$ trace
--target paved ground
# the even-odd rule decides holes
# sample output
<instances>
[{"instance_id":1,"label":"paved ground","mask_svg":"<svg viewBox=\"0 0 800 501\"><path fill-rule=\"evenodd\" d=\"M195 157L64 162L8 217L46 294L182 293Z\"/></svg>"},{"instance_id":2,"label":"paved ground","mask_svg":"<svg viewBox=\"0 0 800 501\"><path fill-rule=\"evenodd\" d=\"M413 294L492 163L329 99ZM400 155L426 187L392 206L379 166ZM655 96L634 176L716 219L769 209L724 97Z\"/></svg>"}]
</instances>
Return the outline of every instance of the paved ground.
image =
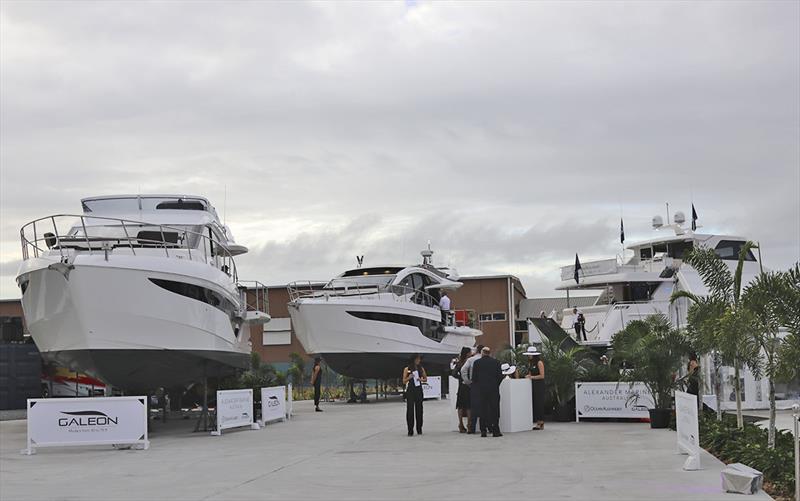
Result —
<instances>
[{"instance_id":1,"label":"paved ground","mask_svg":"<svg viewBox=\"0 0 800 501\"><path fill-rule=\"evenodd\" d=\"M410 438L405 435L404 404L396 400L362 405L328 404L324 413L315 414L306 402L295 403L296 416L291 422L274 424L258 431L231 431L219 437L190 433L192 423L181 421L153 427L150 451L120 451L104 447L76 449L42 449L34 456L19 455L25 440L25 421L0 422L0 496L1 500L37 499L149 499L211 500L248 499L476 499L677 500L741 500L741 496L721 493L719 473L723 465L705 452L702 457L704 471L682 472L683 456L675 455L675 433L667 430L651 430L647 424L599 423L548 423L545 430L490 438L462 435L448 431L448 402L425 402L425 435ZM762 493L748 500L770 499Z\"/></svg>"},{"instance_id":2,"label":"paved ground","mask_svg":"<svg viewBox=\"0 0 800 501\"><path fill-rule=\"evenodd\" d=\"M779 430L789 431L790 433L794 433L794 425L793 410L778 410L776 413L776 428ZM769 425L769 410L761 410L755 411L749 410L744 412L745 415L763 418L763 420L757 421L756 424L766 429Z\"/></svg>"}]
</instances>

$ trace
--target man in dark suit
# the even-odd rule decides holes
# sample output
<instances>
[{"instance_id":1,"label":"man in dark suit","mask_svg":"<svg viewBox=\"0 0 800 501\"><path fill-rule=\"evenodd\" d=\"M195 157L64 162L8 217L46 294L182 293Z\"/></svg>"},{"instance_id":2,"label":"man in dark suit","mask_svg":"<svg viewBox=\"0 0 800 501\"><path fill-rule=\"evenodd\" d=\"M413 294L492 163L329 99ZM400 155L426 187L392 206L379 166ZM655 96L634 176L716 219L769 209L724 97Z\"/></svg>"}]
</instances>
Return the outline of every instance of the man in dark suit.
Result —
<instances>
[{"instance_id":1,"label":"man in dark suit","mask_svg":"<svg viewBox=\"0 0 800 501\"><path fill-rule=\"evenodd\" d=\"M499 386L503 377L500 362L491 357L491 351L489 347L483 347L481 358L473 362L472 375L473 385L477 386L480 393L481 411L480 427L482 437L487 437L487 430L492 432L494 437L502 436L499 429Z\"/></svg>"}]
</instances>

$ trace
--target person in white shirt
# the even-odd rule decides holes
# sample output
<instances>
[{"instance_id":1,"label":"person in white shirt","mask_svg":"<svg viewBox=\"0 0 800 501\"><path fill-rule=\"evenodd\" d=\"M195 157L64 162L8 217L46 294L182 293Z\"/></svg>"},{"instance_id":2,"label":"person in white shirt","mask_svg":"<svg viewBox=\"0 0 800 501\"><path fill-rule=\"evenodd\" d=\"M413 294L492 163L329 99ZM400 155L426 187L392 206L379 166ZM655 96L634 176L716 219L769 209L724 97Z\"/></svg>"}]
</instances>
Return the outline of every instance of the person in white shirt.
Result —
<instances>
[{"instance_id":1,"label":"person in white shirt","mask_svg":"<svg viewBox=\"0 0 800 501\"><path fill-rule=\"evenodd\" d=\"M447 320L450 310L451 305L451 301L448 296L446 291L442 291L441 298L439 302L439 306L441 311L442 325L445 326L447 325Z\"/></svg>"}]
</instances>

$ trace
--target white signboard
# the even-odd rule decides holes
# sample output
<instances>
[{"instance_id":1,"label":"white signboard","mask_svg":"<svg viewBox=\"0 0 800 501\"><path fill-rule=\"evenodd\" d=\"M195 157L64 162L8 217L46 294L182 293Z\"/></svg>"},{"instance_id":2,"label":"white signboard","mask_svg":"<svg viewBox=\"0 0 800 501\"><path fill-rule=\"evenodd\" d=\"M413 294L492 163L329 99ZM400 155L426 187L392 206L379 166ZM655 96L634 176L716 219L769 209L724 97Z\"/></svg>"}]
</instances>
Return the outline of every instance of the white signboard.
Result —
<instances>
[{"instance_id":1,"label":"white signboard","mask_svg":"<svg viewBox=\"0 0 800 501\"><path fill-rule=\"evenodd\" d=\"M217 430L212 432L212 435L221 435L222 430L237 427L248 426L252 429L259 429L259 425L254 422L253 409L253 398L252 389L239 389L235 390L218 390L217 395L216 410Z\"/></svg>"},{"instance_id":2,"label":"white signboard","mask_svg":"<svg viewBox=\"0 0 800 501\"><path fill-rule=\"evenodd\" d=\"M613 258L611 259L601 260L581 263L581 268L579 271L579 278L584 277L616 273L617 269L617 260ZM574 280L574 265L561 267L561 281Z\"/></svg>"},{"instance_id":3,"label":"white signboard","mask_svg":"<svg viewBox=\"0 0 800 501\"><path fill-rule=\"evenodd\" d=\"M148 409L146 396L129 397L58 398L38 399L27 399L27 449L23 450L23 454L34 454L37 447L90 445L133 444L144 450L149 447L147 428Z\"/></svg>"},{"instance_id":4,"label":"white signboard","mask_svg":"<svg viewBox=\"0 0 800 501\"><path fill-rule=\"evenodd\" d=\"M652 395L643 383L635 383L631 384L626 382L578 382L576 386L576 421L585 418L649 418L649 409L655 407Z\"/></svg>"},{"instance_id":5,"label":"white signboard","mask_svg":"<svg viewBox=\"0 0 800 501\"><path fill-rule=\"evenodd\" d=\"M426 383L422 383L423 391L423 399L431 399L433 398L438 399L441 397L441 376L429 376Z\"/></svg>"},{"instance_id":6,"label":"white signboard","mask_svg":"<svg viewBox=\"0 0 800 501\"><path fill-rule=\"evenodd\" d=\"M271 421L280 420L286 420L286 386L261 388L261 424Z\"/></svg>"},{"instance_id":7,"label":"white signboard","mask_svg":"<svg viewBox=\"0 0 800 501\"><path fill-rule=\"evenodd\" d=\"M696 470L700 469L700 451L699 438L698 405L696 396L682 391L675 391L676 420L678 453L689 455L683 467L684 470Z\"/></svg>"}]
</instances>

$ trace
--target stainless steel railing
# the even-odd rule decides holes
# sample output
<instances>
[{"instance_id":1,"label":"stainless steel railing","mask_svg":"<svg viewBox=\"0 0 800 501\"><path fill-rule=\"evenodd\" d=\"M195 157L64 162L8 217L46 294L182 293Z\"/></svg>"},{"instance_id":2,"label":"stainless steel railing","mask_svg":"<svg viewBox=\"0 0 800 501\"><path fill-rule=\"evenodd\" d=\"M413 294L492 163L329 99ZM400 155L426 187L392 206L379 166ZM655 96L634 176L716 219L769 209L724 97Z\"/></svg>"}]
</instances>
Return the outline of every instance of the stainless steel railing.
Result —
<instances>
[{"instance_id":1,"label":"stainless steel railing","mask_svg":"<svg viewBox=\"0 0 800 501\"><path fill-rule=\"evenodd\" d=\"M57 252L62 261L82 252L90 254L103 253L106 257L117 248L128 249L133 256L137 255L137 250L154 249L163 249L165 257L205 262L216 267L230 276L236 282L238 278L235 262L231 253L218 241L203 233L179 227L126 219L109 217L66 214L58 214L37 219L22 226L20 233L23 260ZM133 235L128 231L138 227L153 228L158 230L148 231L147 236ZM100 229L117 228L122 229L122 234L116 236L102 235ZM101 227L92 223L98 221L110 223ZM168 239L166 235L175 235L175 240ZM196 245L189 245L193 238ZM60 231L67 227L67 231Z\"/></svg>"}]
</instances>

